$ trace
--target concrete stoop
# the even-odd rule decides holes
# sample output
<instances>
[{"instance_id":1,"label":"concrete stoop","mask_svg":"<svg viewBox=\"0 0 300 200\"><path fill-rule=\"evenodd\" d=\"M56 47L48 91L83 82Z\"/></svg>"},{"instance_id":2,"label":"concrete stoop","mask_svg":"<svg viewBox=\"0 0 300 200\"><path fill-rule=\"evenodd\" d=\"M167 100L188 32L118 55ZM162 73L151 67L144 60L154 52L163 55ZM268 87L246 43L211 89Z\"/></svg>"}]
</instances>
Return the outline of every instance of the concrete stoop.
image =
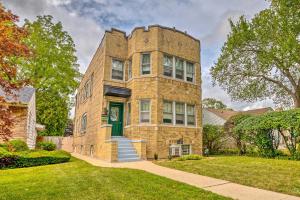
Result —
<instances>
[{"instance_id":1,"label":"concrete stoop","mask_svg":"<svg viewBox=\"0 0 300 200\"><path fill-rule=\"evenodd\" d=\"M113 136L112 135L111 140L119 142L118 143L118 162L126 162L139 161L141 160L134 147L131 140L125 137L121 136Z\"/></svg>"}]
</instances>

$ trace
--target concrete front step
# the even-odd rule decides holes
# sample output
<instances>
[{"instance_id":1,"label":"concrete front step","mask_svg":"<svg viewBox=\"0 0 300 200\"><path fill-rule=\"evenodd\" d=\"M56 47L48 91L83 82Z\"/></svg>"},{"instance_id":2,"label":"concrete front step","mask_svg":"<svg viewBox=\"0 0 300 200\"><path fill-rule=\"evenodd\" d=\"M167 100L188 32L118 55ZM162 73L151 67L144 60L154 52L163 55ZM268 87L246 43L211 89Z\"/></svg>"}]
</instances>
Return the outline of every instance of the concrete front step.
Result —
<instances>
[{"instance_id":1,"label":"concrete front step","mask_svg":"<svg viewBox=\"0 0 300 200\"><path fill-rule=\"evenodd\" d=\"M132 144L130 139L123 137L119 136L115 136L110 139L118 142L118 161L120 162L124 162L139 161L140 159L133 145Z\"/></svg>"},{"instance_id":2,"label":"concrete front step","mask_svg":"<svg viewBox=\"0 0 300 200\"><path fill-rule=\"evenodd\" d=\"M121 158L117 160L120 162L129 162L140 161L140 158Z\"/></svg>"}]
</instances>

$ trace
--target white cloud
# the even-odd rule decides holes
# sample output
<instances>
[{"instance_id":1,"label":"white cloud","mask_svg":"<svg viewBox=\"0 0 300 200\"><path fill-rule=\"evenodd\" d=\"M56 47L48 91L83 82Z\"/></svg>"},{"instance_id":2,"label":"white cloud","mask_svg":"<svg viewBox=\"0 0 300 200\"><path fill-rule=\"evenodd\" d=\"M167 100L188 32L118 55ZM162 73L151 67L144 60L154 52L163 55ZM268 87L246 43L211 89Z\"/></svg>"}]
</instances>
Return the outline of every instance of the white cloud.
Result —
<instances>
[{"instance_id":1,"label":"white cloud","mask_svg":"<svg viewBox=\"0 0 300 200\"><path fill-rule=\"evenodd\" d=\"M104 28L110 28L113 26L124 30L129 33L135 26L146 26L150 24L159 24L179 29L185 31L201 40L202 47L201 57L203 80L203 97L214 97L220 99L229 106L236 109L241 109L272 105L270 100L253 103L241 102L232 102L229 96L223 90L218 87L212 87L209 69L217 59L221 48L230 30L228 18L236 19L242 14L249 18L253 17L255 13L257 13L268 6L269 2L260 0L188 0L184 1L178 0L155 0L151 1L147 0L4 0L4 5L23 18L28 18L33 21L36 15L52 14L57 21L61 21L64 27L72 36L76 45L77 53L81 67L81 72L84 72L94 53L104 33Z\"/></svg>"}]
</instances>

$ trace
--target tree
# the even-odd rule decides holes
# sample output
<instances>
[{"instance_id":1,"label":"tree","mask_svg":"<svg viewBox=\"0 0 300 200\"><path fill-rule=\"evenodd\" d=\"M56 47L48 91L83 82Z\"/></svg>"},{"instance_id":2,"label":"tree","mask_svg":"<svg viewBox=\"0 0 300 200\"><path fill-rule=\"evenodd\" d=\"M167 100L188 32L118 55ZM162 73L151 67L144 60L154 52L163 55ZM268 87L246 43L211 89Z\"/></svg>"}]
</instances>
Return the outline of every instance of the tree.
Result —
<instances>
[{"instance_id":1,"label":"tree","mask_svg":"<svg viewBox=\"0 0 300 200\"><path fill-rule=\"evenodd\" d=\"M209 153L215 153L222 147L224 140L224 130L222 126L220 126L207 124L203 126L203 144L209 151Z\"/></svg>"},{"instance_id":2,"label":"tree","mask_svg":"<svg viewBox=\"0 0 300 200\"><path fill-rule=\"evenodd\" d=\"M285 144L291 155L295 156L296 154L297 139L300 135L300 109L294 109L294 110L271 112L258 116L253 116L248 118L244 120L238 125L234 129L235 132L242 132L248 136L248 141L253 143L257 146L264 151L271 148L276 149L276 141L278 138L274 133L274 131L278 132L284 140Z\"/></svg>"},{"instance_id":3,"label":"tree","mask_svg":"<svg viewBox=\"0 0 300 200\"><path fill-rule=\"evenodd\" d=\"M15 58L20 58L27 59L30 55L30 50L22 41L27 35L27 31L23 28L17 26L16 23L18 21L18 17L5 9L0 2L0 68L0 87L6 95L14 96L14 92L24 86L27 82L26 80L19 76L18 70L19 66L14 62ZM8 104L7 105L4 97L0 97L0 139L7 141L11 136L12 132L11 130L14 125L15 120L12 115L12 112Z\"/></svg>"},{"instance_id":4,"label":"tree","mask_svg":"<svg viewBox=\"0 0 300 200\"><path fill-rule=\"evenodd\" d=\"M244 137L245 137L244 131L242 131L238 129L233 129L241 123L246 119L250 117L250 115L244 114L233 115L230 119L228 119L224 125L225 131L235 140L236 144L237 147L239 151L239 155L245 154L246 152L246 145L244 141Z\"/></svg>"},{"instance_id":5,"label":"tree","mask_svg":"<svg viewBox=\"0 0 300 200\"><path fill-rule=\"evenodd\" d=\"M203 108L207 108L220 109L227 109L227 106L221 101L217 100L213 98L204 98L202 102Z\"/></svg>"},{"instance_id":6,"label":"tree","mask_svg":"<svg viewBox=\"0 0 300 200\"><path fill-rule=\"evenodd\" d=\"M24 62L21 61L24 67L23 72L24 76L31 80L32 84L36 89L37 101L37 121L46 126L46 131L42 134L51 135L63 135L68 121L68 113L72 104L70 97L78 86L80 74L78 70L77 58L75 55L76 52L74 43L71 37L63 28L61 22L55 23L52 22L53 18L52 16L38 16L36 21L32 22L26 20L24 26L28 29L29 35L25 42L35 51L35 56L30 61Z\"/></svg>"},{"instance_id":7,"label":"tree","mask_svg":"<svg viewBox=\"0 0 300 200\"><path fill-rule=\"evenodd\" d=\"M211 69L211 74L213 79L213 83L217 84L227 91L228 94L235 100L255 101L259 99L272 98L274 103L289 106L300 107L300 37L300 15L299 0L271 0L271 7L262 11L249 21L242 15L236 23L230 19L231 31L224 45L220 56L217 62Z\"/></svg>"}]
</instances>

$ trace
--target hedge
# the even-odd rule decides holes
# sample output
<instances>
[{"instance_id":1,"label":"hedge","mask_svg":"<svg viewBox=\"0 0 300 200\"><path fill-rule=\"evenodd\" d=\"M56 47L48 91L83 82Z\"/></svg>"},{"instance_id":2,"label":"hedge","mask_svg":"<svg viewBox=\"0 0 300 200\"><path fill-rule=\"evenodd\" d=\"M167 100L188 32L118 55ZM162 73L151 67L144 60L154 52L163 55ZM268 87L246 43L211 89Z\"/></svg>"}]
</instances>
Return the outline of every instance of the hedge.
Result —
<instances>
[{"instance_id":1,"label":"hedge","mask_svg":"<svg viewBox=\"0 0 300 200\"><path fill-rule=\"evenodd\" d=\"M34 151L14 152L9 152L1 150L0 153L0 169L11 168L17 168L28 167L44 165L61 163L70 161L70 154L64 151L46 151L42 150L38 151Z\"/></svg>"}]
</instances>

